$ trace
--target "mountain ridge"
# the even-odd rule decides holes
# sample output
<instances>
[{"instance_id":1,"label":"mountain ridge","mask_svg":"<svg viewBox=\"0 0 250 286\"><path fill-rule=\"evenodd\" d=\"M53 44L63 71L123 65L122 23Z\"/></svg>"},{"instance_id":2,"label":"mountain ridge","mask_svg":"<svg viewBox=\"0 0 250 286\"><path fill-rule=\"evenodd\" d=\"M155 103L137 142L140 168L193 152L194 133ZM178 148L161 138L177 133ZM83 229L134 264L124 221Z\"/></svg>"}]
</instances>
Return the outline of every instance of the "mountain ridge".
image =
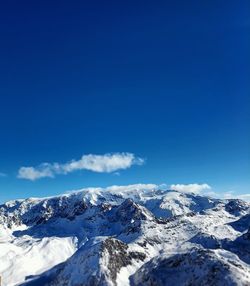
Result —
<instances>
[{"instance_id":1,"label":"mountain ridge","mask_svg":"<svg viewBox=\"0 0 250 286\"><path fill-rule=\"evenodd\" d=\"M0 205L0 225L1 229L0 244L0 260L4 286L15 285L38 285L39 281L45 285L70 285L74 286L85 285L113 286L138 285L167 285L176 281L159 274L161 268L167 273L173 270L177 273L183 269L193 274L178 281L176 285L199 285L199 281L206 279L215 285L249 285L250 281L249 257L250 253L243 250L249 246L250 216L250 204L242 200L216 199L198 194L149 188L144 189L129 187L118 188L110 187L109 191L101 188L91 188L58 196L46 198L32 198L20 200L14 200ZM170 263L171 260L181 259L182 263ZM204 256L210 263L204 264ZM191 267L185 268L188 260ZM198 271L197 265L201 265L202 270ZM82 264L87 270L82 272ZM95 261L90 265L91 258ZM223 275L229 279L222 279Z\"/></svg>"}]
</instances>

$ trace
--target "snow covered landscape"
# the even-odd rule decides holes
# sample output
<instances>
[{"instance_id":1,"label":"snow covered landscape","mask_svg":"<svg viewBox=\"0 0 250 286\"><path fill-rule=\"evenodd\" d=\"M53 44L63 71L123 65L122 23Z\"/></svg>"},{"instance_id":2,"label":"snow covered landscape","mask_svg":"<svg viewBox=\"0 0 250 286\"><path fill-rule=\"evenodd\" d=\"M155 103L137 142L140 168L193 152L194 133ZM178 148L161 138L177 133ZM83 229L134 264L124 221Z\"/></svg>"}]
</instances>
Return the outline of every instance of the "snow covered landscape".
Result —
<instances>
[{"instance_id":1,"label":"snow covered landscape","mask_svg":"<svg viewBox=\"0 0 250 286\"><path fill-rule=\"evenodd\" d=\"M0 132L0 286L250 286L250 38L250 0L232 1L185 1L1 1L0 18Z\"/></svg>"},{"instance_id":2,"label":"snow covered landscape","mask_svg":"<svg viewBox=\"0 0 250 286\"><path fill-rule=\"evenodd\" d=\"M3 286L24 285L59 285L85 286L98 285L102 286L150 285L250 285L250 203L235 199L217 199L198 194L171 190L162 190L150 185L134 185L125 187L92 188L71 192L60 196L10 201L0 206L0 271Z\"/></svg>"}]
</instances>

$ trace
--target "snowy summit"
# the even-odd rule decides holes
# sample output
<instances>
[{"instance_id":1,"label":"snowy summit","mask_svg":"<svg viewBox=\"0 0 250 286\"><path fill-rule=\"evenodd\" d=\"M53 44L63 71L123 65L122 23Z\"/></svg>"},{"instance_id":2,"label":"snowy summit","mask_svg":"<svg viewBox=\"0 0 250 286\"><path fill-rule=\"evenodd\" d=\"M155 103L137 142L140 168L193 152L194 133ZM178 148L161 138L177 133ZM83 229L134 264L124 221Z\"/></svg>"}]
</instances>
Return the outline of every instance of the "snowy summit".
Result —
<instances>
[{"instance_id":1,"label":"snowy summit","mask_svg":"<svg viewBox=\"0 0 250 286\"><path fill-rule=\"evenodd\" d=\"M170 190L161 190L152 185L135 185L125 187L89 188L59 196L40 199L33 198L8 202L0 206L0 221L1 225L0 240L0 270L3 286L25 285L30 286L49 285L92 286L159 285L250 285L250 204L241 200L224 200L211 198L197 194Z\"/></svg>"}]
</instances>

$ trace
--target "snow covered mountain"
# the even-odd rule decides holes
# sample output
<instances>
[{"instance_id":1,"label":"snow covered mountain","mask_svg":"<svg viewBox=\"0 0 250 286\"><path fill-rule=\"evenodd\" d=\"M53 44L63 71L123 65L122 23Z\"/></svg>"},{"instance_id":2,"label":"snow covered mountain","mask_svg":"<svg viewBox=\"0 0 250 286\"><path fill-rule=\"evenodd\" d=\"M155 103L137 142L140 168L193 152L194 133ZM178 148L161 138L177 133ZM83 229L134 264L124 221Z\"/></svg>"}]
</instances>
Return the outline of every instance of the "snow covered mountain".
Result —
<instances>
[{"instance_id":1,"label":"snow covered mountain","mask_svg":"<svg viewBox=\"0 0 250 286\"><path fill-rule=\"evenodd\" d=\"M140 187L136 186L86 189L51 198L18 200L8 202L0 206L0 272L3 286L20 285L38 285L88 286L163 285L250 285L250 204L240 200L220 200L194 194Z\"/></svg>"}]
</instances>

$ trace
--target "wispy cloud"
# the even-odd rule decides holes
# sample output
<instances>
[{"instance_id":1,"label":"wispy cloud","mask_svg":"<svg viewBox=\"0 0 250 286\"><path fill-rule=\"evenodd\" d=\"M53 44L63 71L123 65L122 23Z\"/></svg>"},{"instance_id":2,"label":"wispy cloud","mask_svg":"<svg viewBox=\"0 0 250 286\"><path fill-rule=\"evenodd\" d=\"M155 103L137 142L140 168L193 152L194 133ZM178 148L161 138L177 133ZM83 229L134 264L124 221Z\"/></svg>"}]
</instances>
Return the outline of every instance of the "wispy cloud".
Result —
<instances>
[{"instance_id":1,"label":"wispy cloud","mask_svg":"<svg viewBox=\"0 0 250 286\"><path fill-rule=\"evenodd\" d=\"M118 194L125 192L128 196L132 195L131 199L135 193L136 194L137 194L142 191L149 191L161 189L161 187L162 185L153 184L149 184L137 183L139 184L121 185L114 185L103 188L104 187L92 187L75 190L72 190L67 193L84 192L85 192L87 196L91 196L92 193L100 192L104 191L107 193Z\"/></svg>"},{"instance_id":2,"label":"wispy cloud","mask_svg":"<svg viewBox=\"0 0 250 286\"><path fill-rule=\"evenodd\" d=\"M220 195L225 199L241 199L246 201L250 201L250 193L242 194L237 194L236 192L232 191L227 191L229 192L225 192Z\"/></svg>"},{"instance_id":3,"label":"wispy cloud","mask_svg":"<svg viewBox=\"0 0 250 286\"><path fill-rule=\"evenodd\" d=\"M247 201L250 201L250 193L241 194L235 191L217 192L213 191L211 187L207 184L193 184L185 185L181 184L177 184L175 185L171 185L169 189L187 193L193 193L220 199L239 199Z\"/></svg>"},{"instance_id":4,"label":"wispy cloud","mask_svg":"<svg viewBox=\"0 0 250 286\"><path fill-rule=\"evenodd\" d=\"M246 201L250 201L250 193L246 194L241 194L236 197L238 198Z\"/></svg>"},{"instance_id":5,"label":"wispy cloud","mask_svg":"<svg viewBox=\"0 0 250 286\"><path fill-rule=\"evenodd\" d=\"M43 163L36 167L21 167L18 172L18 178L23 179L34 181L43 178L47 177L52 178L59 174L66 174L71 173L78 170L86 170L101 173L109 173L130 168L133 165L141 165L145 163L144 159L137 157L131 153L115 153L111 154L97 155L93 154L83 155L81 159L77 160L73 160L69 162L61 164L59 163Z\"/></svg>"},{"instance_id":6,"label":"wispy cloud","mask_svg":"<svg viewBox=\"0 0 250 286\"><path fill-rule=\"evenodd\" d=\"M218 193L211 190L213 188L207 184L196 184L198 183L190 184L174 184L170 185L164 184L156 185L158 184L145 184L141 183L139 184L127 185L123 186L115 185L104 188L98 187L100 188L88 188L82 189L77 191L85 191L89 193L96 191L100 191L104 190L105 192L116 193L125 192L129 195L131 191L132 193L135 191L139 192L142 191L159 190L163 190L178 191L184 193L193 193L202 195L214 198L223 199L241 199L246 201L250 201L250 193L244 194L240 194L231 191Z\"/></svg>"},{"instance_id":7,"label":"wispy cloud","mask_svg":"<svg viewBox=\"0 0 250 286\"><path fill-rule=\"evenodd\" d=\"M0 172L0 177L7 177L7 174L2 172Z\"/></svg>"},{"instance_id":8,"label":"wispy cloud","mask_svg":"<svg viewBox=\"0 0 250 286\"><path fill-rule=\"evenodd\" d=\"M122 186L115 185L105 188L106 191L111 192L117 192L128 191L126 192L133 191L152 190L153 190L161 188L160 187L159 185L153 184L142 184L138 183L140 184L134 184Z\"/></svg>"},{"instance_id":9,"label":"wispy cloud","mask_svg":"<svg viewBox=\"0 0 250 286\"><path fill-rule=\"evenodd\" d=\"M195 193L197 194L205 190L208 190L212 188L207 184L199 184L195 183L193 184L173 184L170 186L170 190L173 190L188 193Z\"/></svg>"}]
</instances>

